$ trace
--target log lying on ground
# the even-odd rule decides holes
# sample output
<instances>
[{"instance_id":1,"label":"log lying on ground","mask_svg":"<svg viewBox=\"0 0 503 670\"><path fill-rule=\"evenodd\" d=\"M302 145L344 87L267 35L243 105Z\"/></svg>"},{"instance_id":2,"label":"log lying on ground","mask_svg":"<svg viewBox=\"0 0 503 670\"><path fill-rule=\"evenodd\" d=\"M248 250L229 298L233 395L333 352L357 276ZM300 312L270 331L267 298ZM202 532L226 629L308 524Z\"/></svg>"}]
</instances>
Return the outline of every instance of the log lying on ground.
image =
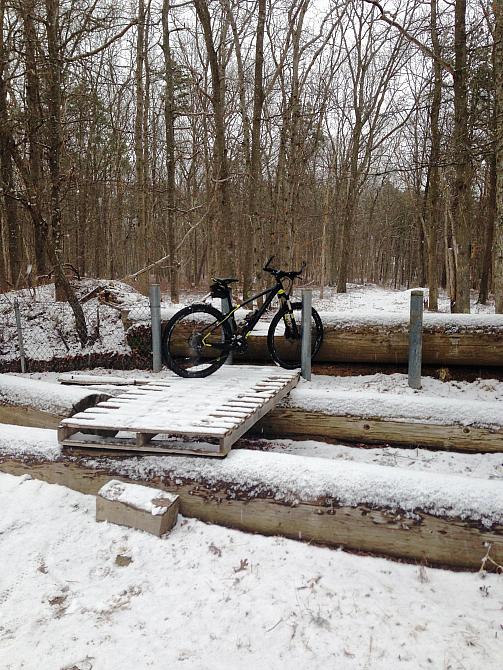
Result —
<instances>
[{"instance_id":1,"label":"log lying on ground","mask_svg":"<svg viewBox=\"0 0 503 670\"><path fill-rule=\"evenodd\" d=\"M0 423L4 423L47 428L56 428L62 418L69 417L110 398L110 393L93 391L77 386L69 388L58 384L4 374L0 374Z\"/></svg>"},{"instance_id":2,"label":"log lying on ground","mask_svg":"<svg viewBox=\"0 0 503 670\"><path fill-rule=\"evenodd\" d=\"M328 312L320 314L324 325L324 340L316 361L326 363L341 363L405 364L408 359L408 316L399 314L368 313ZM503 317L499 315L432 314L427 312L424 316L423 343L423 363L427 365L448 366L503 366ZM268 323L259 324L259 330L248 338L249 351L238 359L245 361L260 362L270 359L266 341ZM150 351L151 345L150 325L145 322L131 325L127 332L128 343L134 352L143 355ZM288 358L288 342L279 347L282 354Z\"/></svg>"},{"instance_id":3,"label":"log lying on ground","mask_svg":"<svg viewBox=\"0 0 503 670\"><path fill-rule=\"evenodd\" d=\"M503 414L501 401L482 401L440 397L430 395L397 393L379 393L365 390L353 391L328 384L321 378L314 378L313 385L303 385L292 391L288 398L256 424L252 432L270 437L312 438L317 437L355 442L404 445L478 452L503 452Z\"/></svg>"},{"instance_id":4,"label":"log lying on ground","mask_svg":"<svg viewBox=\"0 0 503 670\"><path fill-rule=\"evenodd\" d=\"M491 560L501 565L503 561L503 490L499 482L400 470L388 467L242 450L232 452L224 461L174 456L120 456L79 451L62 452L57 444L55 432L9 427L5 434L0 434L0 470L15 475L27 473L50 483L60 484L84 493L93 494L110 478L140 482L180 495L180 513L209 522L268 535L278 534L286 537L440 565L479 569L488 551ZM486 568L495 566L487 561Z\"/></svg>"},{"instance_id":5,"label":"log lying on ground","mask_svg":"<svg viewBox=\"0 0 503 670\"><path fill-rule=\"evenodd\" d=\"M320 362L369 363L381 363L404 364L408 359L408 317L400 315L383 315L379 313L358 314L346 313L324 313L320 315L324 324L324 341L316 360ZM424 317L423 340L423 364L430 365L503 366L503 317L499 315L438 314L426 313ZM266 356L264 337L253 337L249 338L250 349L249 356Z\"/></svg>"},{"instance_id":6,"label":"log lying on ground","mask_svg":"<svg viewBox=\"0 0 503 670\"><path fill-rule=\"evenodd\" d=\"M384 419L364 419L360 417L333 416L319 412L310 412L296 407L277 407L256 424L252 430L253 434L273 438L289 437L296 439L320 439L370 444L386 444L411 447L420 447L458 451L490 453L495 452L503 453L503 429L478 428L456 425L444 425L420 423L409 423Z\"/></svg>"}]
</instances>

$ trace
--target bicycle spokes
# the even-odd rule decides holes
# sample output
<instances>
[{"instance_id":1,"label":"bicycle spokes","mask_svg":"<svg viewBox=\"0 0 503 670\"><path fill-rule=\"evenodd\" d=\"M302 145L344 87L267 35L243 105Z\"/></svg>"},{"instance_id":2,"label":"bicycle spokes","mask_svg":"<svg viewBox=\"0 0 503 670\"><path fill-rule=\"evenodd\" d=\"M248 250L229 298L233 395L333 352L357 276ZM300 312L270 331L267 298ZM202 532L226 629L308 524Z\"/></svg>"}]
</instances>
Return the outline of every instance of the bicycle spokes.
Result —
<instances>
[{"instance_id":1,"label":"bicycle spokes","mask_svg":"<svg viewBox=\"0 0 503 670\"><path fill-rule=\"evenodd\" d=\"M228 342L222 325L215 324L211 316L202 314L188 316L177 321L172 328L170 336L170 353L177 366L187 371L203 371L207 368L227 358L230 348L230 342ZM211 318L212 322L208 323Z\"/></svg>"}]
</instances>

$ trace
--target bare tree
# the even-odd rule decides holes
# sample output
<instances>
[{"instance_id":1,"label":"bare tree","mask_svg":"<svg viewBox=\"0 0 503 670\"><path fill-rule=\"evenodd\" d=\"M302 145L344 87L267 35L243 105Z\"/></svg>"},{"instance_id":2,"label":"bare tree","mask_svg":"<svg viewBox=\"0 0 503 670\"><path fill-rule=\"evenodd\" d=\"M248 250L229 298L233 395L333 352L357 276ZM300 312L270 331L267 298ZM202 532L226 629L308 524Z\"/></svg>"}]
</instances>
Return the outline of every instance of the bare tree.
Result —
<instances>
[{"instance_id":1,"label":"bare tree","mask_svg":"<svg viewBox=\"0 0 503 670\"><path fill-rule=\"evenodd\" d=\"M495 84L496 128L495 132L496 154L495 162L496 172L496 212L494 242L494 283L496 302L496 309L497 313L503 313L503 8L501 2L497 1L493 3L495 20L494 35L495 54L494 58Z\"/></svg>"}]
</instances>

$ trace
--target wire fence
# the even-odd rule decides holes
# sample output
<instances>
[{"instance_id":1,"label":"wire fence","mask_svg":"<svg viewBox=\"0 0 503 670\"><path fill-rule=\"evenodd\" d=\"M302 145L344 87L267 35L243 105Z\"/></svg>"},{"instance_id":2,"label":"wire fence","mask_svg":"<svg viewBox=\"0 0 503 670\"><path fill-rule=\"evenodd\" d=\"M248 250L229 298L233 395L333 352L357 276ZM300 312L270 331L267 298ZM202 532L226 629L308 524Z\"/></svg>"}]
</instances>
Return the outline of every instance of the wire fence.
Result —
<instances>
[{"instance_id":1,"label":"wire fence","mask_svg":"<svg viewBox=\"0 0 503 670\"><path fill-rule=\"evenodd\" d=\"M68 303L38 298L28 291L17 291L16 297L0 295L0 372L16 372L25 370L30 372L57 371L101 367L120 369L148 369L152 368L151 323L150 305L147 298L126 308L102 303L96 298L82 304L88 337L86 345L82 346L78 336L74 314Z\"/></svg>"}]
</instances>

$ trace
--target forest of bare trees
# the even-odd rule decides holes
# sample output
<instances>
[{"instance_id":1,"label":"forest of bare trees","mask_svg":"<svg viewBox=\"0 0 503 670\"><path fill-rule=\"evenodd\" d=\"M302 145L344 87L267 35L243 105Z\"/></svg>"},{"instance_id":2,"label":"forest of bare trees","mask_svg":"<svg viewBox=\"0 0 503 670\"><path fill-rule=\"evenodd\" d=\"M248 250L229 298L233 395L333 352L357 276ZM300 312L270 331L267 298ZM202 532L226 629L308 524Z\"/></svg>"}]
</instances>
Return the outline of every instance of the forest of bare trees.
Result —
<instances>
[{"instance_id":1,"label":"forest of bare trees","mask_svg":"<svg viewBox=\"0 0 503 670\"><path fill-rule=\"evenodd\" d=\"M503 5L502 1L469 0L135 0L127 5L109 0L0 0L0 152L1 224L0 289L36 284L38 277L53 275L64 297L79 311L62 264L69 263L82 275L140 279L153 272L166 281L175 302L180 288L205 284L213 273L239 275L246 295L263 281L258 271L267 257L275 254L285 266L308 262L308 280L344 292L348 281L429 286L429 308L437 309L438 287L446 287L454 312L469 312L472 289L484 304L493 291L498 312L503 312Z\"/></svg>"}]
</instances>

